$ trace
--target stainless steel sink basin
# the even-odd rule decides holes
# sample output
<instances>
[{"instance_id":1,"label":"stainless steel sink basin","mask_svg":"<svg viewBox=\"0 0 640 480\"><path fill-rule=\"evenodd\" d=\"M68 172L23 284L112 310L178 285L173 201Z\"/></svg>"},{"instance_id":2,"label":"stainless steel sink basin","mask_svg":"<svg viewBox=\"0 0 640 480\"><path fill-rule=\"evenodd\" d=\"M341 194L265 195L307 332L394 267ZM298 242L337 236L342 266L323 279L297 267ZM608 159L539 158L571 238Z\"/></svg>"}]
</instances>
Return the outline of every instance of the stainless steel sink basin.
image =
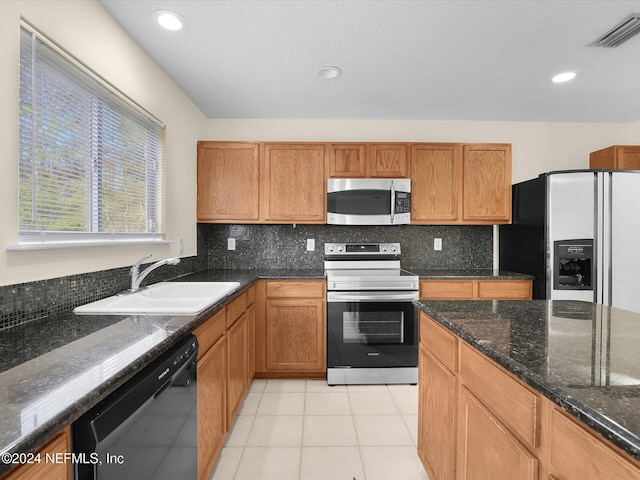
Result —
<instances>
[{"instance_id":1,"label":"stainless steel sink basin","mask_svg":"<svg viewBox=\"0 0 640 480\"><path fill-rule=\"evenodd\" d=\"M73 313L80 314L171 314L197 314L224 297L240 286L240 282L164 282L151 285L144 289L130 294L113 296L75 308Z\"/></svg>"}]
</instances>

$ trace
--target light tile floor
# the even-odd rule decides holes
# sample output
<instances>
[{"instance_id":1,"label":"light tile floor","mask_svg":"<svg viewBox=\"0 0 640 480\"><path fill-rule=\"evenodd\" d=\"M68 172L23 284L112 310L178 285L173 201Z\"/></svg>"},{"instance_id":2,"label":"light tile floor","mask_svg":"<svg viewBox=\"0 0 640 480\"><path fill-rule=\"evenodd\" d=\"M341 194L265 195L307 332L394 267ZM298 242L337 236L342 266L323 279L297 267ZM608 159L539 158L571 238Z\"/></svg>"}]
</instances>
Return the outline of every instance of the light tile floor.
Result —
<instances>
[{"instance_id":1,"label":"light tile floor","mask_svg":"<svg viewBox=\"0 0 640 480\"><path fill-rule=\"evenodd\" d=\"M324 380L255 380L250 387L226 441L210 480L429 480L416 453L417 423L417 387L408 385L328 386Z\"/></svg>"}]
</instances>

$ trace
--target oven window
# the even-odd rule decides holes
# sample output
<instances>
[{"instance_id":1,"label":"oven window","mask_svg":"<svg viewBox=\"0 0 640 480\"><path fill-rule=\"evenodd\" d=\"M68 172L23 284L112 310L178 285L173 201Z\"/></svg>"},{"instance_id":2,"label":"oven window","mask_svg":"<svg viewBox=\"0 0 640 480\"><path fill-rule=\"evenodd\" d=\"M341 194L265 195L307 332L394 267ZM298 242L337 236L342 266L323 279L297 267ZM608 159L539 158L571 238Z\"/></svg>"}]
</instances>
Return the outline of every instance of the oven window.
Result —
<instances>
[{"instance_id":1,"label":"oven window","mask_svg":"<svg viewBox=\"0 0 640 480\"><path fill-rule=\"evenodd\" d=\"M371 345L382 344L403 344L404 340L404 312L364 312L343 312L343 343L354 343Z\"/></svg>"}]
</instances>

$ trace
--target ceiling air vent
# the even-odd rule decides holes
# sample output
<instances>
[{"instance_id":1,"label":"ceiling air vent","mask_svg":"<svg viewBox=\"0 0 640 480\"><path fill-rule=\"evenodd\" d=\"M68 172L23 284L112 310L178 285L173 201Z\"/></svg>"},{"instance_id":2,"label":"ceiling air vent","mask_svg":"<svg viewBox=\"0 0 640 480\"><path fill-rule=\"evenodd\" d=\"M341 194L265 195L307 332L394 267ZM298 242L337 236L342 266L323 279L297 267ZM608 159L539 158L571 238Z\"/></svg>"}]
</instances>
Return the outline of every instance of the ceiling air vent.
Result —
<instances>
[{"instance_id":1,"label":"ceiling air vent","mask_svg":"<svg viewBox=\"0 0 640 480\"><path fill-rule=\"evenodd\" d=\"M640 32L640 13L632 13L609 31L588 46L612 48L620 46L623 43L629 40Z\"/></svg>"}]
</instances>

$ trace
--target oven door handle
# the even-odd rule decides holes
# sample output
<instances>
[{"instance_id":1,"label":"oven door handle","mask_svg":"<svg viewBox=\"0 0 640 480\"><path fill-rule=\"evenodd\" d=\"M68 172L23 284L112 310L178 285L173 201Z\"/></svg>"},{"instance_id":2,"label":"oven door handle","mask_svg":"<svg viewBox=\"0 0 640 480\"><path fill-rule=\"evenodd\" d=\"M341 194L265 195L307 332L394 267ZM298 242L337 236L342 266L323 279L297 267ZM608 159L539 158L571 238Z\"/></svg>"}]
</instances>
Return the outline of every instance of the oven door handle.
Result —
<instances>
[{"instance_id":1,"label":"oven door handle","mask_svg":"<svg viewBox=\"0 0 640 480\"><path fill-rule=\"evenodd\" d=\"M372 302L393 301L398 302L418 300L419 296L417 291L411 291L409 292L327 292L327 302Z\"/></svg>"}]
</instances>

